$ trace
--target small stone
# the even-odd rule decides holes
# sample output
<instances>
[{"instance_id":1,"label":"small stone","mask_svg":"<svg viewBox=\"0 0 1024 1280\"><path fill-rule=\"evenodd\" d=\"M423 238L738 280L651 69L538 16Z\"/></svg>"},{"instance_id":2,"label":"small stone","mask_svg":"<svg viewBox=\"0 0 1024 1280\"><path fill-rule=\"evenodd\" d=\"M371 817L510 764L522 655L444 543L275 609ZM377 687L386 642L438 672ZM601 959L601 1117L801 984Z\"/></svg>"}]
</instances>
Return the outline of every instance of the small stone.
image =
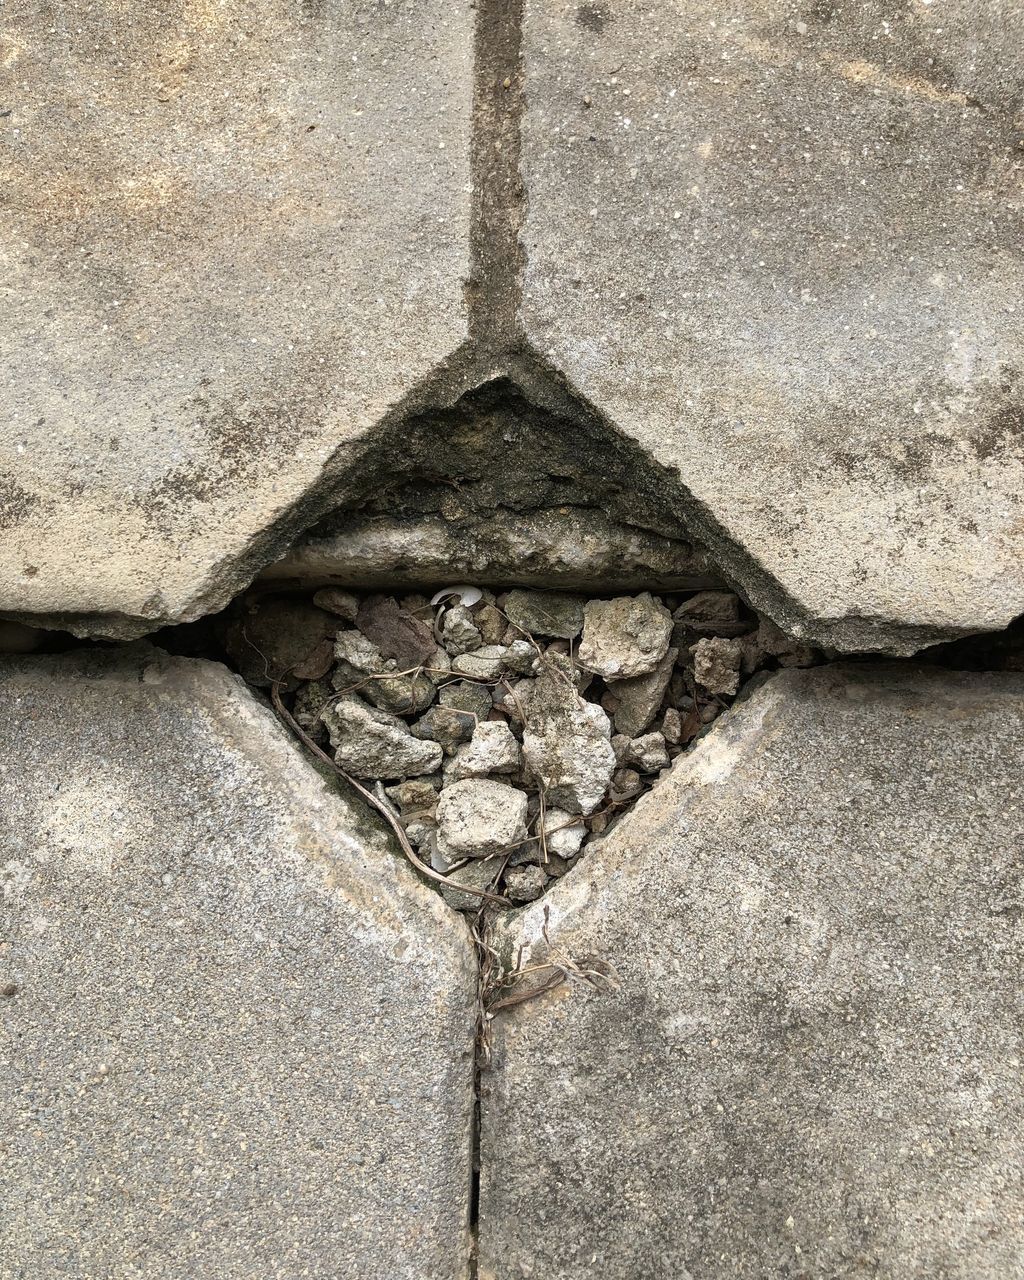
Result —
<instances>
[{"instance_id":1,"label":"small stone","mask_svg":"<svg viewBox=\"0 0 1024 1280\"><path fill-rule=\"evenodd\" d=\"M621 734L613 734L611 738L611 743L617 764L624 764L630 747L630 740L628 736L620 733Z\"/></svg>"},{"instance_id":2,"label":"small stone","mask_svg":"<svg viewBox=\"0 0 1024 1280\"><path fill-rule=\"evenodd\" d=\"M411 727L411 732L417 738L433 740L441 744L446 754L452 755L461 744L469 741L472 736L478 722L474 715L444 706L433 706L418 720Z\"/></svg>"},{"instance_id":3,"label":"small stone","mask_svg":"<svg viewBox=\"0 0 1024 1280\"><path fill-rule=\"evenodd\" d=\"M508 594L505 606L505 614L514 626L532 635L572 639L581 633L584 619L584 603L581 597L552 592L514 590Z\"/></svg>"},{"instance_id":4,"label":"small stone","mask_svg":"<svg viewBox=\"0 0 1024 1280\"><path fill-rule=\"evenodd\" d=\"M437 693L435 685L427 674L406 675L397 673L397 661L393 658L386 658L374 642L357 630L346 630L338 633L335 644L335 654L338 664L332 679L336 689L354 691L353 686L359 686L358 692L375 705L395 714L411 715L427 709Z\"/></svg>"},{"instance_id":5,"label":"small stone","mask_svg":"<svg viewBox=\"0 0 1024 1280\"><path fill-rule=\"evenodd\" d=\"M280 679L288 688L295 688L303 677L296 670L320 651L324 641L332 639L339 625L336 618L298 596L263 596L246 602L239 613L224 624L222 635L223 644L235 667L248 683L266 688Z\"/></svg>"},{"instance_id":6,"label":"small stone","mask_svg":"<svg viewBox=\"0 0 1024 1280\"><path fill-rule=\"evenodd\" d=\"M504 661L506 670L512 673L524 676L531 675L538 660L537 648L529 641L521 638L514 641L506 647Z\"/></svg>"},{"instance_id":7,"label":"small stone","mask_svg":"<svg viewBox=\"0 0 1024 1280\"><path fill-rule=\"evenodd\" d=\"M359 601L357 597L349 592L337 587L327 587L316 591L313 597L313 604L318 607L350 623L354 623L359 609Z\"/></svg>"},{"instance_id":8,"label":"small stone","mask_svg":"<svg viewBox=\"0 0 1024 1280\"><path fill-rule=\"evenodd\" d=\"M661 732L667 743L671 745L679 745L682 740L682 718L678 710L673 707L668 707L664 714L661 725Z\"/></svg>"},{"instance_id":9,"label":"small stone","mask_svg":"<svg viewBox=\"0 0 1024 1280\"><path fill-rule=\"evenodd\" d=\"M630 799L639 794L643 789L643 784L639 773L631 768L620 768L615 773L611 782L611 794L615 799L620 800Z\"/></svg>"},{"instance_id":10,"label":"small stone","mask_svg":"<svg viewBox=\"0 0 1024 1280\"><path fill-rule=\"evenodd\" d=\"M437 802L440 782L437 778L422 777L406 780L385 789L385 795L398 805L403 814L433 812Z\"/></svg>"},{"instance_id":11,"label":"small stone","mask_svg":"<svg viewBox=\"0 0 1024 1280\"><path fill-rule=\"evenodd\" d=\"M434 772L441 766L442 750L438 743L414 737L405 723L393 714L369 705L353 693L339 696L320 716L328 728L337 763L354 777L376 779L396 779Z\"/></svg>"},{"instance_id":12,"label":"small stone","mask_svg":"<svg viewBox=\"0 0 1024 1280\"><path fill-rule=\"evenodd\" d=\"M611 725L606 713L595 703L585 701L563 679L547 673L533 682L526 709L527 721L523 734L523 755L531 773L541 782L552 805L574 813L590 813L600 804L615 766L615 758L610 741Z\"/></svg>"},{"instance_id":13,"label":"small stone","mask_svg":"<svg viewBox=\"0 0 1024 1280\"><path fill-rule=\"evenodd\" d=\"M585 606L583 632L578 654L580 664L608 680L624 680L654 671L666 655L672 630L672 616L649 592L634 597L621 597L610 600L592 600Z\"/></svg>"},{"instance_id":14,"label":"small stone","mask_svg":"<svg viewBox=\"0 0 1024 1280\"><path fill-rule=\"evenodd\" d=\"M469 743L460 747L445 767L445 785L464 779L512 772L520 767L521 759L520 746L506 722L483 721L478 723Z\"/></svg>"},{"instance_id":15,"label":"small stone","mask_svg":"<svg viewBox=\"0 0 1024 1280\"><path fill-rule=\"evenodd\" d=\"M403 820L403 827L410 842L415 848L419 849L429 844L436 833L436 823L430 815L424 814L415 814L407 821Z\"/></svg>"},{"instance_id":16,"label":"small stone","mask_svg":"<svg viewBox=\"0 0 1024 1280\"><path fill-rule=\"evenodd\" d=\"M360 632L375 644L385 658L395 658L399 669L406 670L423 666L430 662L437 648L437 642L430 626L403 610L393 597L377 595L366 598L360 607L356 619L356 626Z\"/></svg>"},{"instance_id":17,"label":"small stone","mask_svg":"<svg viewBox=\"0 0 1024 1280\"><path fill-rule=\"evenodd\" d=\"M439 830L439 848L446 855L480 858L502 850L526 837L527 797L525 793L506 784L488 779L466 779L444 787L440 794L437 810Z\"/></svg>"},{"instance_id":18,"label":"small stone","mask_svg":"<svg viewBox=\"0 0 1024 1280\"><path fill-rule=\"evenodd\" d=\"M483 643L483 637L474 620L474 616L470 609L460 604L456 604L446 610L444 614L441 629L442 642L447 652L453 656L461 655L481 647Z\"/></svg>"},{"instance_id":19,"label":"small stone","mask_svg":"<svg viewBox=\"0 0 1024 1280\"><path fill-rule=\"evenodd\" d=\"M504 661L507 650L504 646L485 646L476 650L456 656L452 662L452 671L456 674L482 681L494 681L501 677L504 669Z\"/></svg>"},{"instance_id":20,"label":"small stone","mask_svg":"<svg viewBox=\"0 0 1024 1280\"><path fill-rule=\"evenodd\" d=\"M639 735L651 724L661 705L673 673L673 669L678 655L678 649L669 648L661 661L653 671L629 680L609 682L609 690L618 701L614 714L614 723L616 731L633 738Z\"/></svg>"},{"instance_id":21,"label":"small stone","mask_svg":"<svg viewBox=\"0 0 1024 1280\"><path fill-rule=\"evenodd\" d=\"M492 885L501 865L501 860L472 859L464 865L446 874L448 885L441 887L441 895L451 908L456 910L475 914L486 901L477 895L459 891L457 886L464 885L484 891L492 891Z\"/></svg>"},{"instance_id":22,"label":"small stone","mask_svg":"<svg viewBox=\"0 0 1024 1280\"><path fill-rule=\"evenodd\" d=\"M443 647L438 646L434 649L433 654L424 668L424 674L431 679L435 686L439 686L450 678L451 668L451 657Z\"/></svg>"},{"instance_id":23,"label":"small stone","mask_svg":"<svg viewBox=\"0 0 1024 1280\"><path fill-rule=\"evenodd\" d=\"M573 857L579 850L586 836L586 827L579 817L557 808L546 808L543 825L544 843L549 855L556 855L567 859Z\"/></svg>"},{"instance_id":24,"label":"small stone","mask_svg":"<svg viewBox=\"0 0 1024 1280\"><path fill-rule=\"evenodd\" d=\"M508 868L505 873L505 895L517 902L529 902L541 896L548 882L548 874L538 864L526 864Z\"/></svg>"},{"instance_id":25,"label":"small stone","mask_svg":"<svg viewBox=\"0 0 1024 1280\"><path fill-rule=\"evenodd\" d=\"M693 648L694 675L697 682L712 694L733 695L738 691L743 655L743 646L738 640L719 637L702 638Z\"/></svg>"},{"instance_id":26,"label":"small stone","mask_svg":"<svg viewBox=\"0 0 1024 1280\"><path fill-rule=\"evenodd\" d=\"M464 711L473 715L475 724L476 720L485 718L492 706L491 690L483 685L463 680L451 683L442 687L439 693L439 701L442 706Z\"/></svg>"},{"instance_id":27,"label":"small stone","mask_svg":"<svg viewBox=\"0 0 1024 1280\"><path fill-rule=\"evenodd\" d=\"M665 740L659 732L652 732L630 740L625 754L625 763L636 765L642 772L653 773L667 767L670 762Z\"/></svg>"},{"instance_id":28,"label":"small stone","mask_svg":"<svg viewBox=\"0 0 1024 1280\"><path fill-rule=\"evenodd\" d=\"M750 624L741 620L739 597L735 593L723 591L702 591L690 597L676 609L673 616L675 623L689 635L688 643L692 643L693 635L708 635L735 636L750 630Z\"/></svg>"},{"instance_id":29,"label":"small stone","mask_svg":"<svg viewBox=\"0 0 1024 1280\"><path fill-rule=\"evenodd\" d=\"M477 607L473 615L473 620L481 635L484 645L497 645L503 642L508 624L501 611L492 604L485 603ZM520 638L517 633L516 639Z\"/></svg>"}]
</instances>

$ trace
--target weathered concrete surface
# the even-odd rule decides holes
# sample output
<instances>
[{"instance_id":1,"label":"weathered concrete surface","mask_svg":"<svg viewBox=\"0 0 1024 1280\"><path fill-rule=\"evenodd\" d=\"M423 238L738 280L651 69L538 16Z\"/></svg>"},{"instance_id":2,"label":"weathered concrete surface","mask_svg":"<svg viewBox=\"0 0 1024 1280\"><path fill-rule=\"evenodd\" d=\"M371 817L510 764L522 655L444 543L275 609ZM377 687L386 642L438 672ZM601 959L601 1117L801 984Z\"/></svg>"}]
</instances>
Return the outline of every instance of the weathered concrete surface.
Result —
<instances>
[{"instance_id":1,"label":"weathered concrete surface","mask_svg":"<svg viewBox=\"0 0 1024 1280\"><path fill-rule=\"evenodd\" d=\"M1021 202L1024 10L995 0L951 0L942 4L747 4L734 0L597 0L585 3L526 0L523 165L526 188L524 326L536 349L691 490L695 523L759 606L825 644L908 650L957 630L1000 628L1024 608L1024 206Z\"/></svg>"},{"instance_id":2,"label":"weathered concrete surface","mask_svg":"<svg viewBox=\"0 0 1024 1280\"><path fill-rule=\"evenodd\" d=\"M111 654L6 660L0 669L3 813L0 817L0 1133L4 1211L0 1225L0 1276L232 1277L461 1277L466 1274L475 964L464 924L389 851L381 833L301 759L269 713L221 666L165 657L143 646Z\"/></svg>"},{"instance_id":3,"label":"weathered concrete surface","mask_svg":"<svg viewBox=\"0 0 1024 1280\"><path fill-rule=\"evenodd\" d=\"M875 1276L997 1280L1024 1275L1024 1150L1021 850L1024 846L1024 677L861 667L782 672L716 726L599 846L504 936L507 952L524 943L523 965L544 960L544 911L554 951L585 966L595 957L614 967L622 986L615 994L570 984L495 1017L496 1070L485 1080L480 1277L820 1277Z\"/></svg>"},{"instance_id":4,"label":"weathered concrete surface","mask_svg":"<svg viewBox=\"0 0 1024 1280\"><path fill-rule=\"evenodd\" d=\"M133 634L219 606L302 526L291 508L309 493L338 447L355 441L464 341L466 330L461 284L468 271L470 117L472 108L472 6L464 0L440 6L417 0L400 4L209 0L58 6L10 0L0 17L0 62L5 70L0 248L5 304L0 349L4 372L0 437L0 611L60 614L108 634ZM278 520L286 521L268 540L259 537Z\"/></svg>"}]
</instances>

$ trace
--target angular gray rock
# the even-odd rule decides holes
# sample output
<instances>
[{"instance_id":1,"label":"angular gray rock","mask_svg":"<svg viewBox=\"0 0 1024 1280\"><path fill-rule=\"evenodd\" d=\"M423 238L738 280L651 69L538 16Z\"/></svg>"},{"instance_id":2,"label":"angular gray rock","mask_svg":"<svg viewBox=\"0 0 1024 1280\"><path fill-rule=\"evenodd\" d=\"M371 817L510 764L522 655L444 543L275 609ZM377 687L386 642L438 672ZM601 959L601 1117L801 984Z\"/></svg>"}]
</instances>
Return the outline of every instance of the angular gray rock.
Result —
<instances>
[{"instance_id":1,"label":"angular gray rock","mask_svg":"<svg viewBox=\"0 0 1024 1280\"><path fill-rule=\"evenodd\" d=\"M579 816L554 807L546 807L544 814L544 819L540 826L543 830L547 852L563 858L571 858L578 853L587 832L585 825L579 820Z\"/></svg>"},{"instance_id":2,"label":"angular gray rock","mask_svg":"<svg viewBox=\"0 0 1024 1280\"><path fill-rule=\"evenodd\" d=\"M607 679L627 679L647 674L655 670L666 654L672 630L672 618L667 609L647 591L639 595L608 600L591 600L585 605L583 630L578 652L579 661L583 667Z\"/></svg>"},{"instance_id":3,"label":"angular gray rock","mask_svg":"<svg viewBox=\"0 0 1024 1280\"><path fill-rule=\"evenodd\" d=\"M332 678L336 689L357 692L385 711L398 714L414 714L427 708L436 696L435 679L441 669L435 661L429 670L401 674L396 658L386 658L377 645L359 630L343 630L338 633L334 644L335 670Z\"/></svg>"},{"instance_id":4,"label":"angular gray rock","mask_svg":"<svg viewBox=\"0 0 1024 1280\"><path fill-rule=\"evenodd\" d=\"M440 743L446 754L453 754L460 744L470 741L478 721L472 714L441 705L436 705L429 708L427 712L410 727L410 732L416 737L429 739Z\"/></svg>"},{"instance_id":5,"label":"angular gray rock","mask_svg":"<svg viewBox=\"0 0 1024 1280\"><path fill-rule=\"evenodd\" d=\"M444 751L438 742L413 735L405 722L391 713L367 704L357 694L346 694L335 697L320 716L327 727L336 762L354 777L373 779L397 779L432 773L441 766Z\"/></svg>"},{"instance_id":6,"label":"angular gray rock","mask_svg":"<svg viewBox=\"0 0 1024 1280\"><path fill-rule=\"evenodd\" d=\"M483 647L483 641L481 633L474 623L473 615L470 609L458 603L445 610L442 626L442 641L449 654L458 655Z\"/></svg>"},{"instance_id":7,"label":"angular gray rock","mask_svg":"<svg viewBox=\"0 0 1024 1280\"><path fill-rule=\"evenodd\" d=\"M553 960L611 976L618 989L575 981L497 1015L492 1024L495 1068L483 1094L480 1277L700 1277L704 1280L759 1280L764 1276L1016 1278L1024 1255L1024 1095L1019 1087L1022 1052L1020 851L1024 843L1024 675L973 675L904 667L852 666L779 673L720 721L545 899L515 918L494 941L509 964L522 946L524 966Z\"/></svg>"},{"instance_id":8,"label":"angular gray rock","mask_svg":"<svg viewBox=\"0 0 1024 1280\"><path fill-rule=\"evenodd\" d=\"M439 832L439 850L443 858L487 857L522 839L526 833L527 797L525 793L503 782L475 778L456 782L442 789L438 800L437 817Z\"/></svg>"},{"instance_id":9,"label":"angular gray rock","mask_svg":"<svg viewBox=\"0 0 1024 1280\"><path fill-rule=\"evenodd\" d=\"M505 670L505 658L507 650L504 646L485 646L476 650L464 653L455 657L452 662L452 671L456 674L482 681L493 681L498 679Z\"/></svg>"},{"instance_id":10,"label":"angular gray rock","mask_svg":"<svg viewBox=\"0 0 1024 1280\"><path fill-rule=\"evenodd\" d=\"M579 635L582 629L584 601L582 597L555 592L545 592L516 590L509 593L505 605L505 612L510 622L531 635L572 639Z\"/></svg>"},{"instance_id":11,"label":"angular gray rock","mask_svg":"<svg viewBox=\"0 0 1024 1280\"><path fill-rule=\"evenodd\" d=\"M467 778L512 773L521 766L521 748L507 723L496 721L485 721L477 724L470 741L457 749L451 760L446 763L444 772L446 784Z\"/></svg>"},{"instance_id":12,"label":"angular gray rock","mask_svg":"<svg viewBox=\"0 0 1024 1280\"><path fill-rule=\"evenodd\" d=\"M439 691L438 700L442 706L465 712L480 720L485 719L492 706L490 690L485 686L464 679L443 685Z\"/></svg>"},{"instance_id":13,"label":"angular gray rock","mask_svg":"<svg viewBox=\"0 0 1024 1280\"><path fill-rule=\"evenodd\" d=\"M734 695L738 690L744 651L741 641L722 637L704 637L695 644L692 651L694 677L698 684L714 694Z\"/></svg>"},{"instance_id":14,"label":"angular gray rock","mask_svg":"<svg viewBox=\"0 0 1024 1280\"><path fill-rule=\"evenodd\" d=\"M653 671L629 680L608 681L608 690L618 701L613 717L616 732L632 738L640 734L650 725L658 711L672 675L674 665L678 657L678 650L671 647Z\"/></svg>"},{"instance_id":15,"label":"angular gray rock","mask_svg":"<svg viewBox=\"0 0 1024 1280\"><path fill-rule=\"evenodd\" d=\"M568 680L557 673L549 673L533 681L525 706L526 722L523 734L523 758L530 771L542 783L549 804L574 813L591 814L604 796L615 765L615 757L611 744L611 723L601 707L580 697Z\"/></svg>"},{"instance_id":16,"label":"angular gray rock","mask_svg":"<svg viewBox=\"0 0 1024 1280\"><path fill-rule=\"evenodd\" d=\"M0 425L5 474L0 486L5 528L0 557L0 610L63 615L71 625L124 635L218 608L323 507L327 494L315 492L339 447L356 442L462 344L468 332L462 286L469 272L470 174L474 16L467 2L437 7L425 0L369 10L314 2L253 7L241 0L165 5L129 0L77 13L18 0L4 9L4 48L10 52L3 242L9 321L0 335L6 389Z\"/></svg>"},{"instance_id":17,"label":"angular gray rock","mask_svg":"<svg viewBox=\"0 0 1024 1280\"><path fill-rule=\"evenodd\" d=\"M162 1280L234 1280L242 1276L467 1277L476 972L469 934L434 893L416 881L370 814L349 801L304 760L273 717L225 668L136 648L0 663L0 740L5 778L0 837L2 901L0 1103L5 1211L0 1271L6 1277L160 1276Z\"/></svg>"},{"instance_id":18,"label":"angular gray rock","mask_svg":"<svg viewBox=\"0 0 1024 1280\"><path fill-rule=\"evenodd\" d=\"M999 3L750 5L743 0L556 4L525 0L522 171L525 187L523 327L542 357L665 468L678 470L677 504L752 601L814 641L850 649L889 647L908 652L953 631L1001 628L1024 609L1024 456L1019 449L1024 380L1024 216L1015 192L1019 165L1019 104L1024 85L1024 10Z\"/></svg>"}]
</instances>

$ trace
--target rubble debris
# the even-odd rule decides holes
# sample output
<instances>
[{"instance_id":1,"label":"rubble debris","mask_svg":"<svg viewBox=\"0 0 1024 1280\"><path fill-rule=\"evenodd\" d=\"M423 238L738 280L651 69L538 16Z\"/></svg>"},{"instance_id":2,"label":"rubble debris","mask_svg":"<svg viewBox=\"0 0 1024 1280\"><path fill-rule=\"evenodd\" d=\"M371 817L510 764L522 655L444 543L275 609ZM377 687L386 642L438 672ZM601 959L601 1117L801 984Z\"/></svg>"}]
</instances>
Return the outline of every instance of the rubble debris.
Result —
<instances>
[{"instance_id":1,"label":"rubble debris","mask_svg":"<svg viewBox=\"0 0 1024 1280\"><path fill-rule=\"evenodd\" d=\"M621 680L639 676L655 670L667 652L672 631L672 614L647 591L639 595L589 601L584 610L584 622L578 657L582 666L606 679Z\"/></svg>"},{"instance_id":2,"label":"rubble debris","mask_svg":"<svg viewBox=\"0 0 1024 1280\"><path fill-rule=\"evenodd\" d=\"M652 722L660 708L679 653L676 648L670 648L652 672L625 680L608 681L608 690L616 705L611 712L616 732L635 737L643 732Z\"/></svg>"},{"instance_id":3,"label":"rubble debris","mask_svg":"<svg viewBox=\"0 0 1024 1280\"><path fill-rule=\"evenodd\" d=\"M744 648L738 640L719 637L706 637L697 642L693 649L694 675L697 682L712 694L734 695L738 689Z\"/></svg>"},{"instance_id":4,"label":"rubble debris","mask_svg":"<svg viewBox=\"0 0 1024 1280\"><path fill-rule=\"evenodd\" d=\"M469 584L427 596L348 592L332 586L304 595L255 596L238 602L223 631L229 657L257 685L280 678L297 724L347 772L373 786L392 808L411 845L448 881L441 890L448 904L475 913L482 905L478 890L493 890L508 903L529 902L572 865L728 706L745 678L777 667L820 663L824 655L786 635L728 590L703 590L661 598L648 592L595 601L563 592L515 589L501 595ZM256 631L266 657L254 663L254 649L244 638Z\"/></svg>"},{"instance_id":5,"label":"rubble debris","mask_svg":"<svg viewBox=\"0 0 1024 1280\"><path fill-rule=\"evenodd\" d=\"M337 763L356 778L395 779L435 772L441 765L443 751L438 743L413 736L405 722L396 715L372 706L353 693L337 696L320 715L327 728Z\"/></svg>"},{"instance_id":6,"label":"rubble debris","mask_svg":"<svg viewBox=\"0 0 1024 1280\"><path fill-rule=\"evenodd\" d=\"M523 753L526 764L552 804L574 813L590 814L600 805L615 765L615 759L611 744L611 722L599 704L587 701L558 673L547 673L536 680L528 701L527 724L523 732Z\"/></svg>"},{"instance_id":7,"label":"rubble debris","mask_svg":"<svg viewBox=\"0 0 1024 1280\"><path fill-rule=\"evenodd\" d=\"M521 632L570 640L578 636L583 629L585 600L581 597L554 592L516 590L509 593L505 605L505 613L509 621Z\"/></svg>"},{"instance_id":8,"label":"rubble debris","mask_svg":"<svg viewBox=\"0 0 1024 1280\"><path fill-rule=\"evenodd\" d=\"M374 643L385 658L394 659L401 670L429 665L438 647L431 627L402 608L393 597L371 596L360 605L354 624L361 633Z\"/></svg>"},{"instance_id":9,"label":"rubble debris","mask_svg":"<svg viewBox=\"0 0 1024 1280\"><path fill-rule=\"evenodd\" d=\"M526 837L526 823L528 799L526 793L503 782L474 778L456 782L441 789L437 805L438 847L442 857L454 860L461 857L484 858L503 851Z\"/></svg>"}]
</instances>

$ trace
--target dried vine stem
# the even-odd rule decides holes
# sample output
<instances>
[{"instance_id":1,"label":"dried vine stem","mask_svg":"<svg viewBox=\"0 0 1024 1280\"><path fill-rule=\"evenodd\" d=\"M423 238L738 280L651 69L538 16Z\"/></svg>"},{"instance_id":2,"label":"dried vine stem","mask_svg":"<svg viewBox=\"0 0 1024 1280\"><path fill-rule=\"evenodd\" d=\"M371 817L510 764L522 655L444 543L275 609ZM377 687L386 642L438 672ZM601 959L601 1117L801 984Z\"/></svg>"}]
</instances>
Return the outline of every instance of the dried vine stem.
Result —
<instances>
[{"instance_id":1,"label":"dried vine stem","mask_svg":"<svg viewBox=\"0 0 1024 1280\"><path fill-rule=\"evenodd\" d=\"M278 679L271 685L271 697L276 712L291 732L297 736L307 749L336 773L370 804L385 820L395 835L407 859L419 873L440 884L503 907L512 907L516 905L509 899L482 889L454 883L422 861L412 846L400 822L388 806L382 803L376 795L338 765L336 761L323 751L288 711L281 696L281 683Z\"/></svg>"}]
</instances>

